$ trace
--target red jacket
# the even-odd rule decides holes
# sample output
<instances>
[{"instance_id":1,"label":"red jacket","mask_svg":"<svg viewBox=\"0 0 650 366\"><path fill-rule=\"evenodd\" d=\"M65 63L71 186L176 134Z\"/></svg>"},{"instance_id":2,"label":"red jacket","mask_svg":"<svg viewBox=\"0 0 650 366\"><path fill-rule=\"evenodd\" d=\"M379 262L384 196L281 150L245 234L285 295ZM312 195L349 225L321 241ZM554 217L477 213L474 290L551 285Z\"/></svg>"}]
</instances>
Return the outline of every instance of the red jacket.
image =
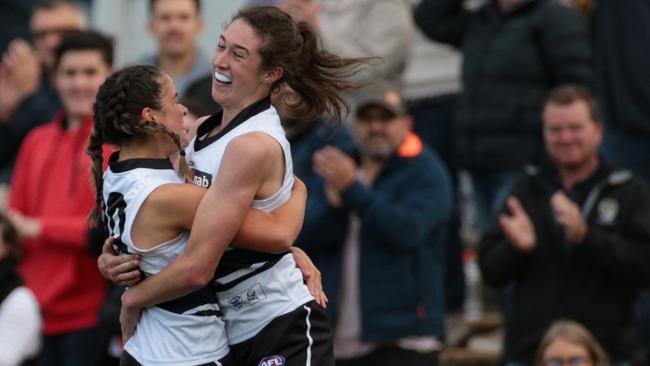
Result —
<instances>
[{"instance_id":1,"label":"red jacket","mask_svg":"<svg viewBox=\"0 0 650 366\"><path fill-rule=\"evenodd\" d=\"M87 249L88 224L87 217L96 201L90 173L91 159L85 152L93 123L91 119L86 120L80 128L70 131L64 129L63 113L59 112L52 122L33 129L28 135L21 146L13 173L8 207L27 216L37 218L41 221L42 231L39 238L24 241L22 257L19 270L27 285L35 294L40 304L44 319L44 334L51 335L66 333L95 326L98 318L98 311L105 298L105 282L98 271L95 258L91 257ZM109 150L104 150L104 162L108 160Z\"/></svg>"}]
</instances>

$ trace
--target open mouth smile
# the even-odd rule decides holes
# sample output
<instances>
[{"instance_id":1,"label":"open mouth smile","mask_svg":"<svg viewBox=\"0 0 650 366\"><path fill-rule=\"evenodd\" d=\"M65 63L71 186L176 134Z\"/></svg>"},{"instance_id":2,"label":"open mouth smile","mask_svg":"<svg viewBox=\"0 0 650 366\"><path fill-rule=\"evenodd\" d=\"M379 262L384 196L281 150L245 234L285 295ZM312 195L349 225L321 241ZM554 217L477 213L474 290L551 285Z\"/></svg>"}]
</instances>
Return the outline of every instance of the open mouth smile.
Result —
<instances>
[{"instance_id":1,"label":"open mouth smile","mask_svg":"<svg viewBox=\"0 0 650 366\"><path fill-rule=\"evenodd\" d=\"M217 71L214 72L214 77L217 82L224 84L231 84L231 79L227 76Z\"/></svg>"}]
</instances>

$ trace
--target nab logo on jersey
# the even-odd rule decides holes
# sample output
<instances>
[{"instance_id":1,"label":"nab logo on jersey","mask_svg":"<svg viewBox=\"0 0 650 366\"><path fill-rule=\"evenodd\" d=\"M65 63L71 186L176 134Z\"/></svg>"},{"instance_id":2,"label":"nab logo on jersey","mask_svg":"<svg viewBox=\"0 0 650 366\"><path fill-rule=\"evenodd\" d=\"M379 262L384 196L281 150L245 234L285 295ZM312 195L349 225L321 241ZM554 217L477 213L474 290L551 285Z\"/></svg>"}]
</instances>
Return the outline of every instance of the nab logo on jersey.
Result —
<instances>
[{"instance_id":1,"label":"nab logo on jersey","mask_svg":"<svg viewBox=\"0 0 650 366\"><path fill-rule=\"evenodd\" d=\"M193 175L194 175L193 180L193 184L205 188L209 188L211 184L212 180L212 175L198 170L196 169L192 169Z\"/></svg>"},{"instance_id":2,"label":"nab logo on jersey","mask_svg":"<svg viewBox=\"0 0 650 366\"><path fill-rule=\"evenodd\" d=\"M258 365L259 366L281 366L285 365L285 358L282 356L275 355L273 356L269 356L262 359Z\"/></svg>"}]
</instances>

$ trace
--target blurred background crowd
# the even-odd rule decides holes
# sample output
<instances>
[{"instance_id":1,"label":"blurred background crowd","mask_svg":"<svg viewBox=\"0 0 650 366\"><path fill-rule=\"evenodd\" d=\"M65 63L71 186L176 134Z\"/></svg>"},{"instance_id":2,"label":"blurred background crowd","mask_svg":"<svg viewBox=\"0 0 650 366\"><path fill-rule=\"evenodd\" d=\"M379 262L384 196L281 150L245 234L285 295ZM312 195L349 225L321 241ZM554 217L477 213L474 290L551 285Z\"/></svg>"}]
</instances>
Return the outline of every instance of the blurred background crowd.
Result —
<instances>
[{"instance_id":1,"label":"blurred background crowd","mask_svg":"<svg viewBox=\"0 0 650 366\"><path fill-rule=\"evenodd\" d=\"M223 27L240 6L278 6L298 21L308 22L320 32L326 50L344 57L371 57L366 68L350 76L359 87L344 96L352 108L346 119L332 124L326 116L308 123L278 108L292 147L295 174L307 184L309 196L303 229L296 243L308 253L323 274L337 365L643 365L650 351L650 91L650 1L643 0L4 0L0 5L0 321L0 365L116 365L122 348L118 319L121 288L106 283L95 266L106 233L90 227L86 219L94 201L86 149L96 91L109 73L130 64L154 64L173 78L181 101L189 110L186 123L190 130L196 118L219 110L211 97L212 54Z\"/></svg>"}]
</instances>

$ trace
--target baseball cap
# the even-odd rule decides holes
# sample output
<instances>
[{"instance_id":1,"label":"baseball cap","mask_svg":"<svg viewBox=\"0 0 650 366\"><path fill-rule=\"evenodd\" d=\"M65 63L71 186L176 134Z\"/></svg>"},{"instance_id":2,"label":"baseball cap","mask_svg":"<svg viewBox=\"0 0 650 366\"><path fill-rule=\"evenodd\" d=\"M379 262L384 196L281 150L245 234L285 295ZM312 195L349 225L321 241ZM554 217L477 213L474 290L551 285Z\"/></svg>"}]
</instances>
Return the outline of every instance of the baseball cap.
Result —
<instances>
[{"instance_id":1,"label":"baseball cap","mask_svg":"<svg viewBox=\"0 0 650 366\"><path fill-rule=\"evenodd\" d=\"M359 111L369 106L377 106L382 107L396 116L401 116L407 113L404 101L398 90L384 83L378 82L373 82L366 85L355 92L353 114L355 118Z\"/></svg>"}]
</instances>

